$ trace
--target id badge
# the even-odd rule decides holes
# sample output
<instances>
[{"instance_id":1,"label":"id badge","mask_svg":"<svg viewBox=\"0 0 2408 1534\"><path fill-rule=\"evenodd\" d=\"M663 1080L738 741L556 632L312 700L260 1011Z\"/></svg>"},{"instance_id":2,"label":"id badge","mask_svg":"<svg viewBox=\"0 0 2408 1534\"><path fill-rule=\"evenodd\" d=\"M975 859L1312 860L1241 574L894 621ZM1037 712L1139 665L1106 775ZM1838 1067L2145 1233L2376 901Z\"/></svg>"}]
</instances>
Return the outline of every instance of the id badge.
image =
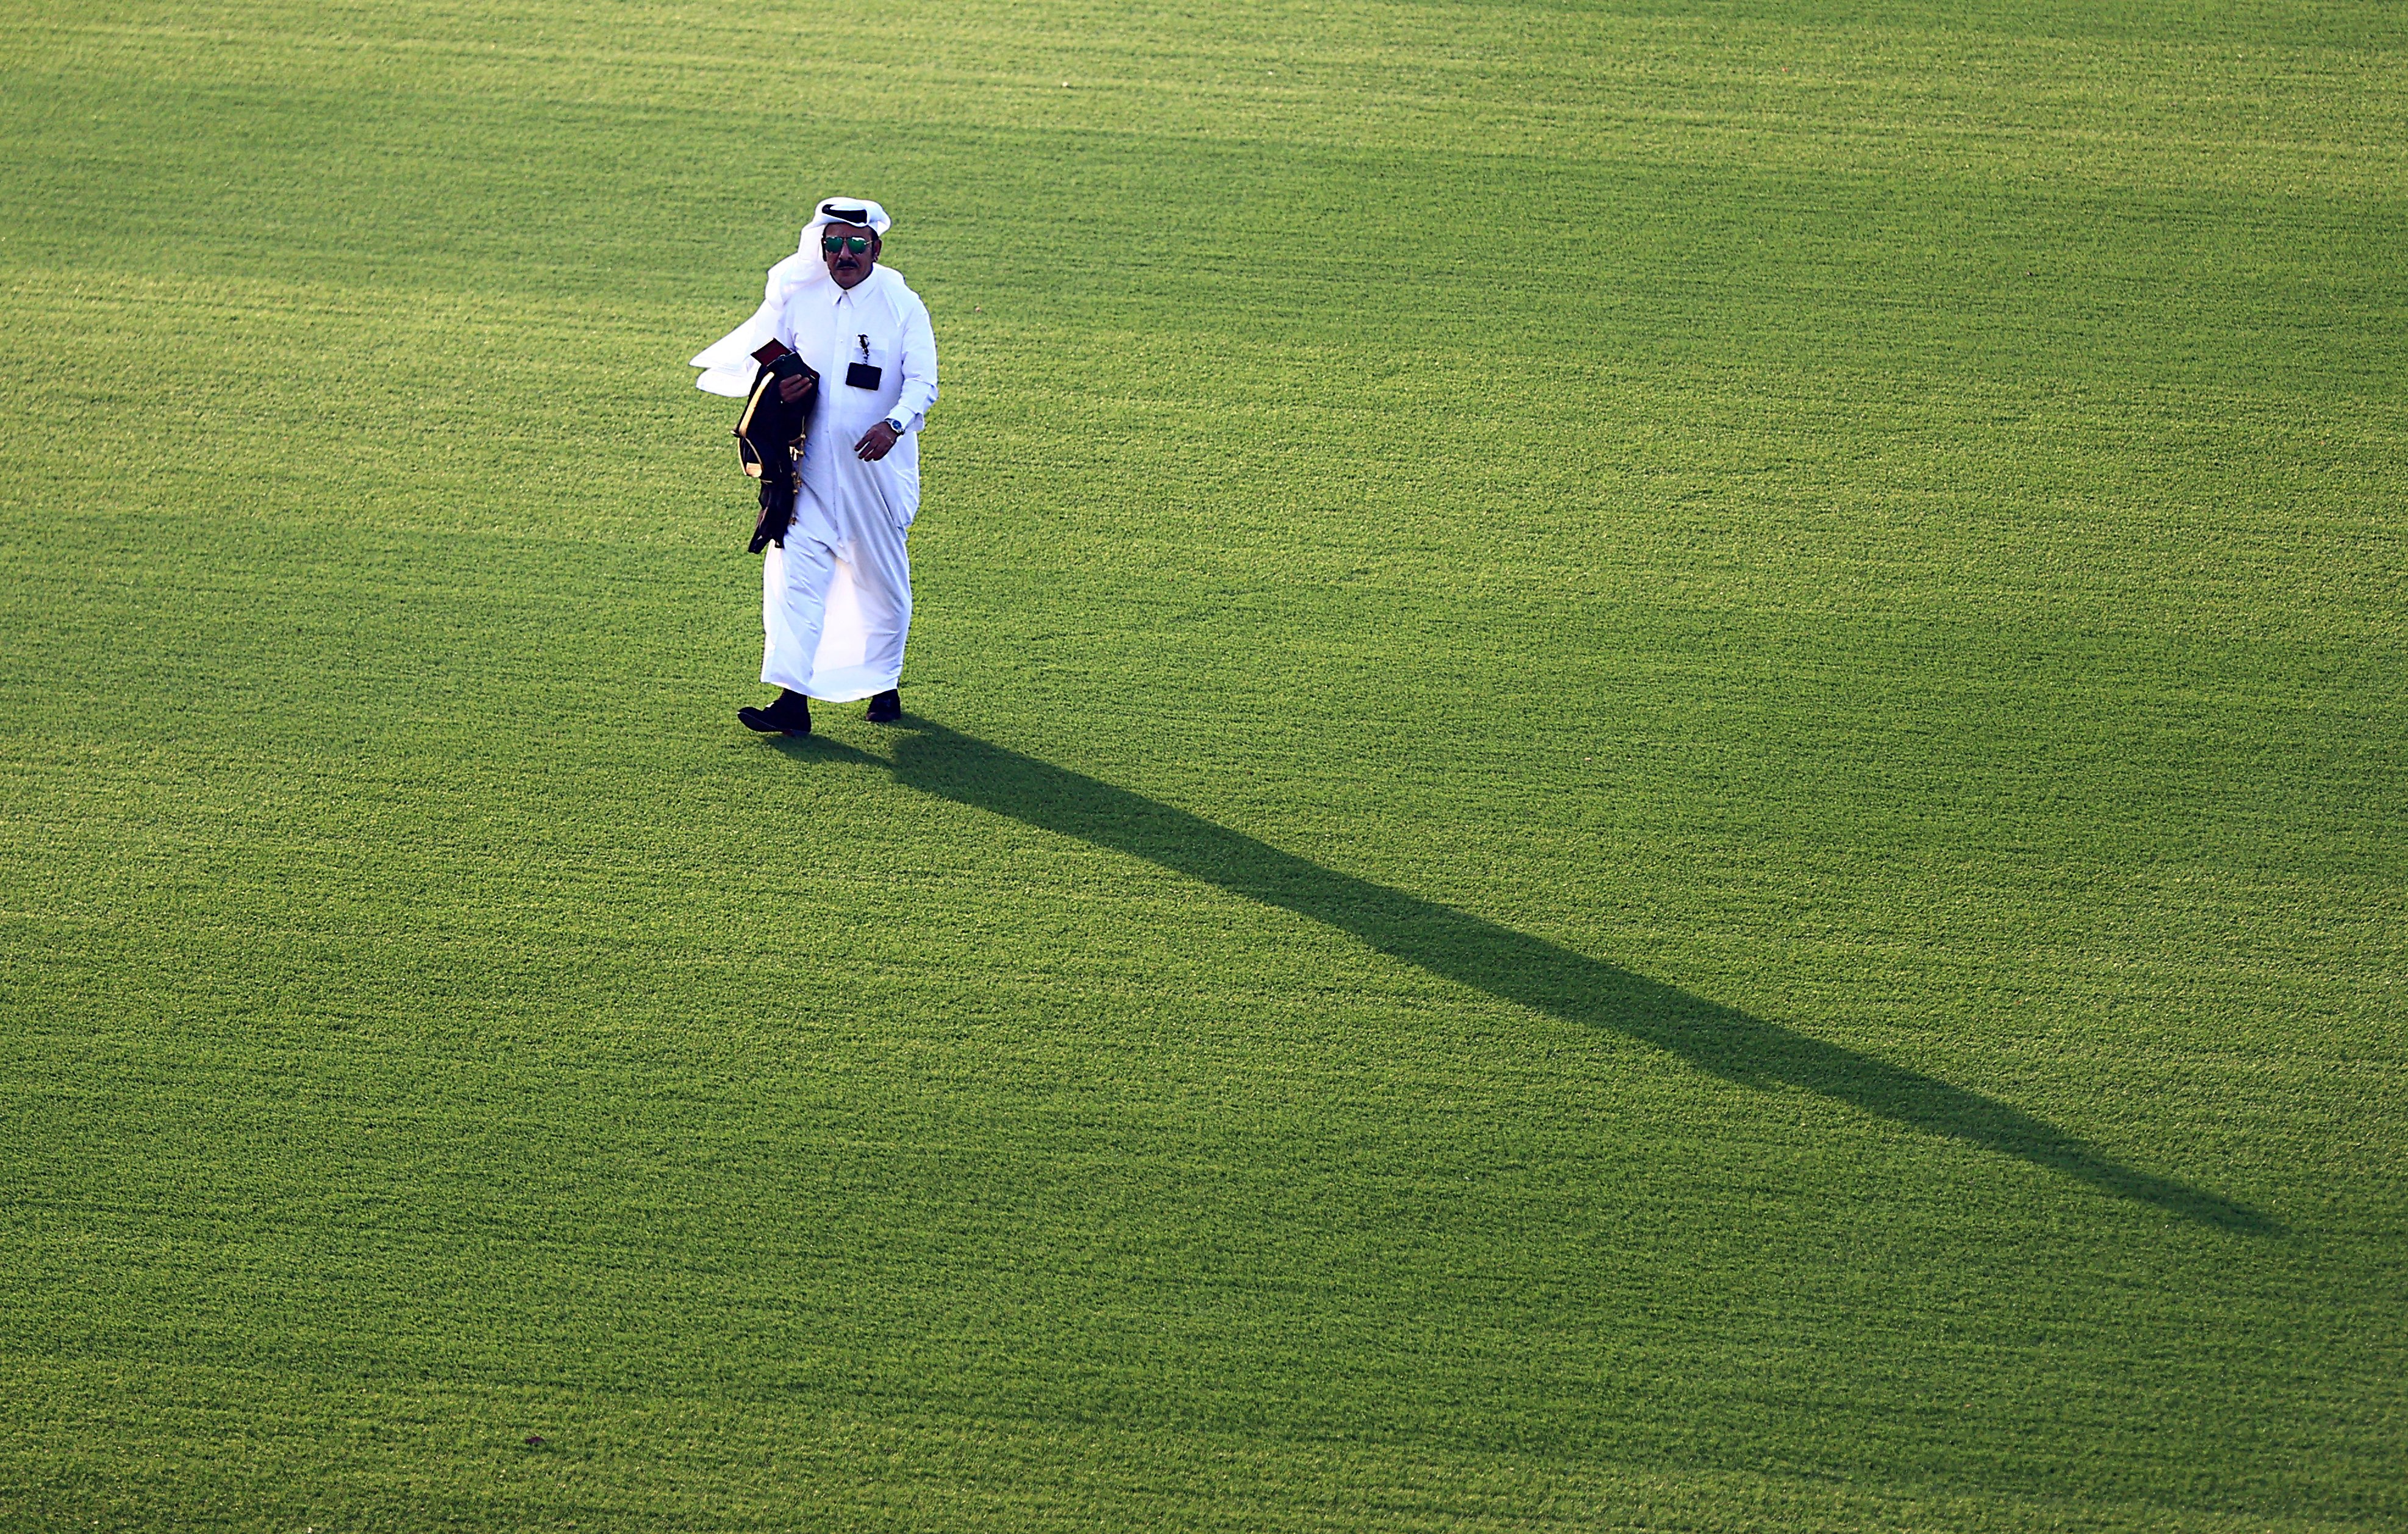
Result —
<instances>
[{"instance_id":1,"label":"id badge","mask_svg":"<svg viewBox=\"0 0 2408 1534\"><path fill-rule=\"evenodd\" d=\"M875 391L880 387L882 380L882 368L873 366L857 362L849 365L845 380L847 386L864 390Z\"/></svg>"}]
</instances>

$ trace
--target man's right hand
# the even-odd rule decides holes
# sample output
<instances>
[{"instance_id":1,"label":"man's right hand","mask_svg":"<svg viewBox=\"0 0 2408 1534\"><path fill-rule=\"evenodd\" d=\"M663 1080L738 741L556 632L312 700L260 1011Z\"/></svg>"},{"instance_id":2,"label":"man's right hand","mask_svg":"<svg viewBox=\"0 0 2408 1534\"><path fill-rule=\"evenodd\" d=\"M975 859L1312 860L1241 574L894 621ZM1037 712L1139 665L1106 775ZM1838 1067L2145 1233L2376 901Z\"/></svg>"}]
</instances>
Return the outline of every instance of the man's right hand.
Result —
<instances>
[{"instance_id":1,"label":"man's right hand","mask_svg":"<svg viewBox=\"0 0 2408 1534\"><path fill-rule=\"evenodd\" d=\"M779 383L779 394L781 401L791 405L802 399L811 389L816 381L813 378L804 375L796 375L781 379Z\"/></svg>"}]
</instances>

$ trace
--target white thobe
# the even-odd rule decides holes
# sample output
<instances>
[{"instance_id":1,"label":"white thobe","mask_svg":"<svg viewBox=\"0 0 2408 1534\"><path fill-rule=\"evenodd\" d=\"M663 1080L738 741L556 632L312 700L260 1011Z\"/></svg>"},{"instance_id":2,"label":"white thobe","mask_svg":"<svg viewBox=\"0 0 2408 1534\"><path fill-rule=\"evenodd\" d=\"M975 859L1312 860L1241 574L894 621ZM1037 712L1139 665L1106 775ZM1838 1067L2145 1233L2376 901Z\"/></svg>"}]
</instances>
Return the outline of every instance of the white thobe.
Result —
<instances>
[{"instance_id":1,"label":"white thobe","mask_svg":"<svg viewBox=\"0 0 2408 1534\"><path fill-rule=\"evenodd\" d=\"M765 551L763 682L833 702L862 698L898 686L911 605L906 533L921 502L917 439L927 408L938 398L937 358L928 311L921 299L888 267L876 266L850 291L823 280L795 290L776 323L776 335L821 375L802 457L794 518L782 542ZM877 423L900 418L907 427L886 457L873 464L857 458L853 444ZM856 387L846 380L856 365L878 370L875 387Z\"/></svg>"}]
</instances>

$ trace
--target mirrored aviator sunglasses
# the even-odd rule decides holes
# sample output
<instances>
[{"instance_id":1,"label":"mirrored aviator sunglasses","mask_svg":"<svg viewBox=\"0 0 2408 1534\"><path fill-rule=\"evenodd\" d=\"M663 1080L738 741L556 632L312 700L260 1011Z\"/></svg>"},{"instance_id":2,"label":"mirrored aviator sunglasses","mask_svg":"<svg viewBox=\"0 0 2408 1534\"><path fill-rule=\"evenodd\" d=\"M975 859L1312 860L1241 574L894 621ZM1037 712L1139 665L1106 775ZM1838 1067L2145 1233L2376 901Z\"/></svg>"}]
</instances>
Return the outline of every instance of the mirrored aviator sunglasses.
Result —
<instances>
[{"instance_id":1,"label":"mirrored aviator sunglasses","mask_svg":"<svg viewBox=\"0 0 2408 1534\"><path fill-rule=\"evenodd\" d=\"M833 253L847 250L857 254L868 252L871 243L870 237L854 236L849 237L824 236L822 241L823 251Z\"/></svg>"}]
</instances>

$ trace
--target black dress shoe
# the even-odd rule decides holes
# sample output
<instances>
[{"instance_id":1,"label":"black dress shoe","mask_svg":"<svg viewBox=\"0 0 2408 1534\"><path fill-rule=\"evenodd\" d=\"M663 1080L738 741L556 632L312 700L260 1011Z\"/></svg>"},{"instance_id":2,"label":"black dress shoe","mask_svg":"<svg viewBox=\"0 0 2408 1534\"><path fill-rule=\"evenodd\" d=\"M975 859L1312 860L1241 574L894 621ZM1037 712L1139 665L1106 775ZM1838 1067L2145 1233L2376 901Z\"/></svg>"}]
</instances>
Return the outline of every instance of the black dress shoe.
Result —
<instances>
[{"instance_id":1,"label":"black dress shoe","mask_svg":"<svg viewBox=\"0 0 2408 1534\"><path fill-rule=\"evenodd\" d=\"M811 733L807 696L788 690L781 690L780 695L767 708L743 707L737 712L740 723L755 732L803 736Z\"/></svg>"},{"instance_id":2,"label":"black dress shoe","mask_svg":"<svg viewBox=\"0 0 2408 1534\"><path fill-rule=\"evenodd\" d=\"M899 701L899 689L889 689L871 696L866 717L867 723L878 724L894 723L901 719L903 711Z\"/></svg>"}]
</instances>

